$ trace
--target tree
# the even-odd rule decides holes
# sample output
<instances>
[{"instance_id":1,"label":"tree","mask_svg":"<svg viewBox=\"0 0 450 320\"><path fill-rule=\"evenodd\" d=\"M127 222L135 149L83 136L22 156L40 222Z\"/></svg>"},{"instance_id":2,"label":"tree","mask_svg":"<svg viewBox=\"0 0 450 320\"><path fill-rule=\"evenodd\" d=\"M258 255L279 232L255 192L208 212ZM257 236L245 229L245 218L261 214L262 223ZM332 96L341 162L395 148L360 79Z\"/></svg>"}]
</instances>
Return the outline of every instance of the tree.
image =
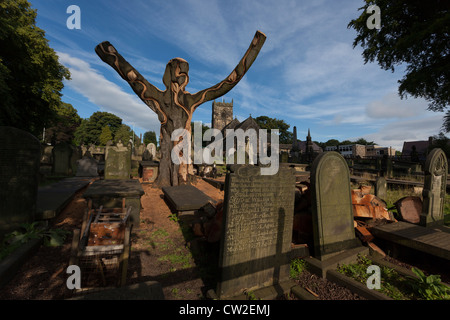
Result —
<instances>
[{"instance_id":1,"label":"tree","mask_svg":"<svg viewBox=\"0 0 450 320\"><path fill-rule=\"evenodd\" d=\"M261 129L267 129L267 134L270 135L271 128L272 129L278 129L279 131L279 143L284 144L292 144L293 142L293 133L289 132L288 130L290 126L289 124L288 124L283 120L272 118L265 116L260 116L256 118L255 119L255 120Z\"/></svg>"},{"instance_id":2,"label":"tree","mask_svg":"<svg viewBox=\"0 0 450 320\"><path fill-rule=\"evenodd\" d=\"M399 95L403 98L408 96L425 98L429 103L428 109L434 111L444 111L450 105L450 0L432 0L428 1L416 0L366 0L364 7L359 8L364 10L360 16L349 23L348 27L357 30L357 35L353 43L354 48L359 44L364 48L363 55L365 63L377 61L382 69L394 71L396 67L402 64L406 65L406 72L404 76L399 82ZM366 24L367 20L372 13L365 12L370 5L376 5L380 8L381 24L381 30L369 29ZM447 132L450 131L450 121L445 121L444 128ZM448 110L446 117L450 117L450 113Z\"/></svg>"},{"instance_id":3,"label":"tree","mask_svg":"<svg viewBox=\"0 0 450 320\"><path fill-rule=\"evenodd\" d=\"M370 142L366 140L363 138L359 138L358 140L354 141L354 144L367 145L375 145L377 144L372 141L370 141Z\"/></svg>"},{"instance_id":4,"label":"tree","mask_svg":"<svg viewBox=\"0 0 450 320\"><path fill-rule=\"evenodd\" d=\"M85 119L75 133L76 139L77 144L99 144L100 142L99 138L102 131L103 127L107 126L111 129L112 138L114 138L117 131L122 123L122 119L114 114L107 112L96 112L91 115L89 119Z\"/></svg>"},{"instance_id":5,"label":"tree","mask_svg":"<svg viewBox=\"0 0 450 320\"><path fill-rule=\"evenodd\" d=\"M50 143L53 145L60 142L64 142L71 143L74 139L74 134L77 129L80 125L82 120L78 114L76 109L70 104L62 102L56 111L57 115L55 120L51 122L51 126L46 128L45 129L45 142Z\"/></svg>"},{"instance_id":6,"label":"tree","mask_svg":"<svg viewBox=\"0 0 450 320\"><path fill-rule=\"evenodd\" d=\"M127 145L129 142L131 138L132 141L133 133L131 129L128 125L122 124L116 132L115 134L114 141L116 144L120 139L124 145Z\"/></svg>"},{"instance_id":7,"label":"tree","mask_svg":"<svg viewBox=\"0 0 450 320\"><path fill-rule=\"evenodd\" d=\"M133 90L150 109L156 113L161 124L160 135L161 159L159 165L159 174L155 183L160 186L178 185L188 183L189 175L193 174L193 165L188 163L189 159L183 152L190 143L188 137L191 133L191 122L193 114L197 107L203 103L217 98L227 93L241 80L256 58L265 40L265 35L258 31L245 54L236 67L226 79L211 87L192 94L185 90L189 80L189 64L184 59L176 58L169 61L163 76L163 82L166 88L163 92L149 82L133 67L125 60L109 42L103 42L98 45L95 50L99 57L106 63L115 69L122 78L127 81ZM172 137L174 132L176 136Z\"/></svg>"},{"instance_id":8,"label":"tree","mask_svg":"<svg viewBox=\"0 0 450 320\"><path fill-rule=\"evenodd\" d=\"M31 9L29 2L25 0L2 0L0 6L0 125L13 126L27 131L37 136L41 135L44 127L49 127L58 117L57 110L61 103L61 92L64 79L70 79L70 74L67 68L60 64L57 56L53 49L49 47L48 41L45 37L45 32L36 26L35 22L37 14L35 9Z\"/></svg>"},{"instance_id":9,"label":"tree","mask_svg":"<svg viewBox=\"0 0 450 320\"><path fill-rule=\"evenodd\" d=\"M105 146L108 141L113 139L110 127L107 125L103 127L100 135L98 141L99 139L99 143L101 146Z\"/></svg>"},{"instance_id":10,"label":"tree","mask_svg":"<svg viewBox=\"0 0 450 320\"><path fill-rule=\"evenodd\" d=\"M148 131L144 133L143 140L144 144L147 145L150 143L154 143L156 147L157 146L157 142L156 133L153 131Z\"/></svg>"}]
</instances>

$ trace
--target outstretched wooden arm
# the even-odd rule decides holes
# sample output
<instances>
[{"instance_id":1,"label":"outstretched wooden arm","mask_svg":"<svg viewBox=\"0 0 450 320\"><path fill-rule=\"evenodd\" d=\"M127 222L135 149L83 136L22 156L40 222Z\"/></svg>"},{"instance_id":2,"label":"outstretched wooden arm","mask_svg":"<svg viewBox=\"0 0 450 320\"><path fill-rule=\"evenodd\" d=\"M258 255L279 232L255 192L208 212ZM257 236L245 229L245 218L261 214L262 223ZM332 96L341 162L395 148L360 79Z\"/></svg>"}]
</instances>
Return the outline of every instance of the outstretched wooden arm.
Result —
<instances>
[{"instance_id":1,"label":"outstretched wooden arm","mask_svg":"<svg viewBox=\"0 0 450 320\"><path fill-rule=\"evenodd\" d=\"M261 49L265 41L266 37L264 33L257 31L248 49L236 67L226 79L215 85L192 95L190 103L192 112L202 103L215 99L225 94L233 88L242 78L255 60Z\"/></svg>"},{"instance_id":2,"label":"outstretched wooden arm","mask_svg":"<svg viewBox=\"0 0 450 320\"><path fill-rule=\"evenodd\" d=\"M127 81L133 90L141 99L145 103L156 113L157 113L160 121L163 122L166 120L166 115L161 109L159 103L163 92L150 83L132 66L119 54L112 44L107 41L105 41L96 46L95 51L100 58L106 63L115 69L124 80Z\"/></svg>"}]
</instances>

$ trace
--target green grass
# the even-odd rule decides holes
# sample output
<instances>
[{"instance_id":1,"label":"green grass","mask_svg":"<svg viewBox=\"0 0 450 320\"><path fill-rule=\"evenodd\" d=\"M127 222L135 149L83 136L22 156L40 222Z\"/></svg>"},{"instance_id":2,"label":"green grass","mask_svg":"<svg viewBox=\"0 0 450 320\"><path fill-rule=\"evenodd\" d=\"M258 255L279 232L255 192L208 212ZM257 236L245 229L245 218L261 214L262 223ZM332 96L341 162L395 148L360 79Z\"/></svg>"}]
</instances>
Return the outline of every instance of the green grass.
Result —
<instances>
[{"instance_id":1,"label":"green grass","mask_svg":"<svg viewBox=\"0 0 450 320\"><path fill-rule=\"evenodd\" d=\"M294 258L296 259L291 260L290 267L290 276L292 279L296 279L303 271L307 269L307 267L306 263L304 259Z\"/></svg>"}]
</instances>

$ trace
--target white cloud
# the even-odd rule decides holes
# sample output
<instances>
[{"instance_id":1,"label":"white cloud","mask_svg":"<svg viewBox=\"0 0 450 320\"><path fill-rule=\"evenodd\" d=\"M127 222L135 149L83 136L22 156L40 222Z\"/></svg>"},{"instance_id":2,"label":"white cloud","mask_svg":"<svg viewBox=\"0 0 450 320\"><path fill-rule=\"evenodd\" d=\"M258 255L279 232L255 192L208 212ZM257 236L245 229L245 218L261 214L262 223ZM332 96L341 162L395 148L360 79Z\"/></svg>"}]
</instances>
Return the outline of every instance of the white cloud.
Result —
<instances>
[{"instance_id":1,"label":"white cloud","mask_svg":"<svg viewBox=\"0 0 450 320\"><path fill-rule=\"evenodd\" d=\"M71 80L67 81L66 85L86 97L92 103L104 111L113 113L121 118L130 126L134 125L140 127L146 131L151 130L159 133L159 122L155 113L136 97L122 90L122 88L110 81L90 67L89 63L62 52L57 52L61 62L70 69L71 76Z\"/></svg>"},{"instance_id":2,"label":"white cloud","mask_svg":"<svg viewBox=\"0 0 450 320\"><path fill-rule=\"evenodd\" d=\"M427 102L423 99L417 99L413 98L405 99L401 99L397 93L388 93L379 100L373 101L369 103L366 107L366 113L370 118L379 119L404 118L414 117L418 115L427 113Z\"/></svg>"}]
</instances>

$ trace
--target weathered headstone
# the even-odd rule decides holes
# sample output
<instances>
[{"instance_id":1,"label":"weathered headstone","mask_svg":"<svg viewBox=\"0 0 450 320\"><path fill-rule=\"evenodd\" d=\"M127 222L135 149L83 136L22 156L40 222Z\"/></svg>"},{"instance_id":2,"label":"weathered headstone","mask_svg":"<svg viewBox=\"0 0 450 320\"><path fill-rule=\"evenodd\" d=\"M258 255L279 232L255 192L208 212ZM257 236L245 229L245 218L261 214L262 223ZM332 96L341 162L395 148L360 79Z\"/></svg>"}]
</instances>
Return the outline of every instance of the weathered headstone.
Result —
<instances>
[{"instance_id":1,"label":"weathered headstone","mask_svg":"<svg viewBox=\"0 0 450 320\"><path fill-rule=\"evenodd\" d=\"M387 182L385 178L383 177L379 177L376 179L375 186L375 195L379 198L385 200L387 197Z\"/></svg>"},{"instance_id":2,"label":"weathered headstone","mask_svg":"<svg viewBox=\"0 0 450 320\"><path fill-rule=\"evenodd\" d=\"M291 169L281 167L276 175L260 175L260 167L248 165L231 165L227 174L225 186L225 201L219 262L220 278L216 292L219 298L226 298L240 294L244 289L252 290L277 284L289 279L289 269L295 195L295 178Z\"/></svg>"},{"instance_id":3,"label":"weathered headstone","mask_svg":"<svg viewBox=\"0 0 450 320\"><path fill-rule=\"evenodd\" d=\"M108 157L105 162L104 175L105 179L129 179L131 172L131 151L125 148L108 147Z\"/></svg>"},{"instance_id":4,"label":"weathered headstone","mask_svg":"<svg viewBox=\"0 0 450 320\"><path fill-rule=\"evenodd\" d=\"M334 151L330 151L319 155L314 161L311 168L311 179L312 213L314 245L314 256L320 260L324 260L339 252L349 248L356 247L358 243L355 236L350 184L349 170L345 159L338 153Z\"/></svg>"},{"instance_id":5,"label":"weathered headstone","mask_svg":"<svg viewBox=\"0 0 450 320\"><path fill-rule=\"evenodd\" d=\"M53 174L58 175L69 175L71 167L71 162L70 162L73 150L70 145L64 142L56 144L52 150L53 156Z\"/></svg>"},{"instance_id":6,"label":"weathered headstone","mask_svg":"<svg viewBox=\"0 0 450 320\"><path fill-rule=\"evenodd\" d=\"M94 177L98 176L98 161L88 156L86 156L81 159L77 161L77 167L76 176L79 177Z\"/></svg>"},{"instance_id":7,"label":"weathered headstone","mask_svg":"<svg viewBox=\"0 0 450 320\"><path fill-rule=\"evenodd\" d=\"M423 206L420 220L420 224L424 226L430 226L439 225L444 223L444 215L443 211L444 207L444 202L446 191L448 164L446 154L439 148L434 148L427 157L424 170L425 176L424 180L423 199Z\"/></svg>"},{"instance_id":8,"label":"weathered headstone","mask_svg":"<svg viewBox=\"0 0 450 320\"><path fill-rule=\"evenodd\" d=\"M13 127L1 126L0 129L0 231L0 238L5 234L15 229L23 223L28 223L33 221L35 217L38 185L38 176L40 157L40 144L37 138L27 132Z\"/></svg>"},{"instance_id":9,"label":"weathered headstone","mask_svg":"<svg viewBox=\"0 0 450 320\"><path fill-rule=\"evenodd\" d=\"M151 160L154 160L156 156L156 147L154 143L149 143L146 148L149 152L151 156Z\"/></svg>"}]
</instances>

